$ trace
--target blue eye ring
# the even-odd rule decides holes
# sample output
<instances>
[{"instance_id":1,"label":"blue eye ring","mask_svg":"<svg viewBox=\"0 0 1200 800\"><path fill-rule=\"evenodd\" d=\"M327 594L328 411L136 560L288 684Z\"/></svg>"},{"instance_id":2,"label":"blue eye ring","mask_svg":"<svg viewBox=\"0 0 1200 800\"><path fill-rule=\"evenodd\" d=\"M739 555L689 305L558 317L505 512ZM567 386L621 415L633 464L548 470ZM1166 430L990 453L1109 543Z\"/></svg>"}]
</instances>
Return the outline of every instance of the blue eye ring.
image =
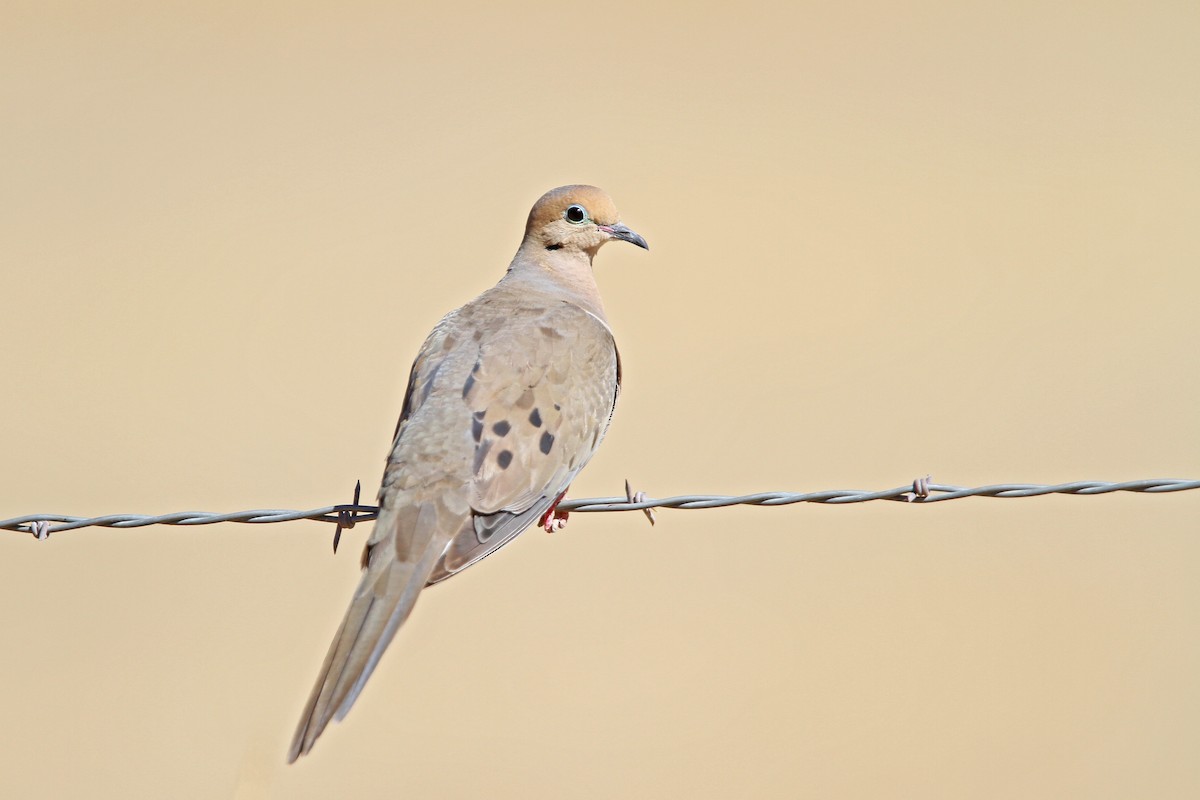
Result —
<instances>
[{"instance_id":1,"label":"blue eye ring","mask_svg":"<svg viewBox=\"0 0 1200 800\"><path fill-rule=\"evenodd\" d=\"M563 215L566 220L573 224L582 224L588 221L589 216L587 210L582 206L578 204L572 204L564 211Z\"/></svg>"}]
</instances>

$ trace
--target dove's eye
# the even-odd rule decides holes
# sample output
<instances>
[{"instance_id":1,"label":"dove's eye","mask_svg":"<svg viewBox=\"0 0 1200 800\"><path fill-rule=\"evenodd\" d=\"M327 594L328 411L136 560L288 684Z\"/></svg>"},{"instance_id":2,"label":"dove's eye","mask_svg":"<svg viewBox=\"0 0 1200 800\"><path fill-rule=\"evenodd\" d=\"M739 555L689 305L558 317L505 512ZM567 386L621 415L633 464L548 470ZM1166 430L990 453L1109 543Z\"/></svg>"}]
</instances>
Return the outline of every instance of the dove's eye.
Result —
<instances>
[{"instance_id":1,"label":"dove's eye","mask_svg":"<svg viewBox=\"0 0 1200 800\"><path fill-rule=\"evenodd\" d=\"M579 224L584 222L588 219L588 214L585 208L577 204L569 206L565 211L564 215L568 222L575 224Z\"/></svg>"}]
</instances>

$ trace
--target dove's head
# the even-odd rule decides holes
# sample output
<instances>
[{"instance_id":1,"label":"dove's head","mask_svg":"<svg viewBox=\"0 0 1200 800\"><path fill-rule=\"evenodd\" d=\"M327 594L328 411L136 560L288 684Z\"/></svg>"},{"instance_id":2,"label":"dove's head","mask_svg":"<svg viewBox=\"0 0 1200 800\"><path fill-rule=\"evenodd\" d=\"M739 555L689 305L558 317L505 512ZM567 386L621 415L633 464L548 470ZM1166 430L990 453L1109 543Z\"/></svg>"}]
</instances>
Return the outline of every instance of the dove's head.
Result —
<instances>
[{"instance_id":1,"label":"dove's head","mask_svg":"<svg viewBox=\"0 0 1200 800\"><path fill-rule=\"evenodd\" d=\"M571 185L553 189L541 197L530 212L525 235L526 243L551 251L585 253L590 259L604 243L614 240L626 241L648 250L645 239L619 222L619 215L610 197L598 187L583 185Z\"/></svg>"}]
</instances>

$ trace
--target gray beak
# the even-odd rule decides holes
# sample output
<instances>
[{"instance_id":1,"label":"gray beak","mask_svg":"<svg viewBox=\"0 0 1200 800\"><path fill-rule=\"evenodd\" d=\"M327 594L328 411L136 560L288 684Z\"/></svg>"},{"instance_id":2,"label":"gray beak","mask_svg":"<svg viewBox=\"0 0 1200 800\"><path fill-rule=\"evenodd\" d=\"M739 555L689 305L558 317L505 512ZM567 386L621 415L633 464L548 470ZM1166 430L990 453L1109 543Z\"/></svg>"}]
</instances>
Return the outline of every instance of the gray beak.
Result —
<instances>
[{"instance_id":1,"label":"gray beak","mask_svg":"<svg viewBox=\"0 0 1200 800\"><path fill-rule=\"evenodd\" d=\"M621 223L613 225L597 225L599 229L610 234L612 238L632 243L644 249L649 250L648 244L643 237Z\"/></svg>"}]
</instances>

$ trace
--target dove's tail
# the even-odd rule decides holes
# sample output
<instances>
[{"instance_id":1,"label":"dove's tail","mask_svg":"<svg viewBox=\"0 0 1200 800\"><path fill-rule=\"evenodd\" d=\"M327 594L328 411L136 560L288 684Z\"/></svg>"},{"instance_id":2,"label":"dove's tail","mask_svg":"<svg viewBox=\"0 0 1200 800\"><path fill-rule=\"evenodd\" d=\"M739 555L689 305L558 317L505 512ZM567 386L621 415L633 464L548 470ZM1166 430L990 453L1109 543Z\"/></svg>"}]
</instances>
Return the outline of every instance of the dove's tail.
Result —
<instances>
[{"instance_id":1,"label":"dove's tail","mask_svg":"<svg viewBox=\"0 0 1200 800\"><path fill-rule=\"evenodd\" d=\"M434 544L445 539L437 535L437 513L429 506L410 506L381 516L371 540L376 543L364 558L365 572L344 619L333 640L315 685L305 707L288 754L289 764L308 752L332 718L342 719L354 703L382 654L412 610L420 591L425 585L442 548ZM397 528L406 532L400 536L408 544L402 557L395 545Z\"/></svg>"}]
</instances>

